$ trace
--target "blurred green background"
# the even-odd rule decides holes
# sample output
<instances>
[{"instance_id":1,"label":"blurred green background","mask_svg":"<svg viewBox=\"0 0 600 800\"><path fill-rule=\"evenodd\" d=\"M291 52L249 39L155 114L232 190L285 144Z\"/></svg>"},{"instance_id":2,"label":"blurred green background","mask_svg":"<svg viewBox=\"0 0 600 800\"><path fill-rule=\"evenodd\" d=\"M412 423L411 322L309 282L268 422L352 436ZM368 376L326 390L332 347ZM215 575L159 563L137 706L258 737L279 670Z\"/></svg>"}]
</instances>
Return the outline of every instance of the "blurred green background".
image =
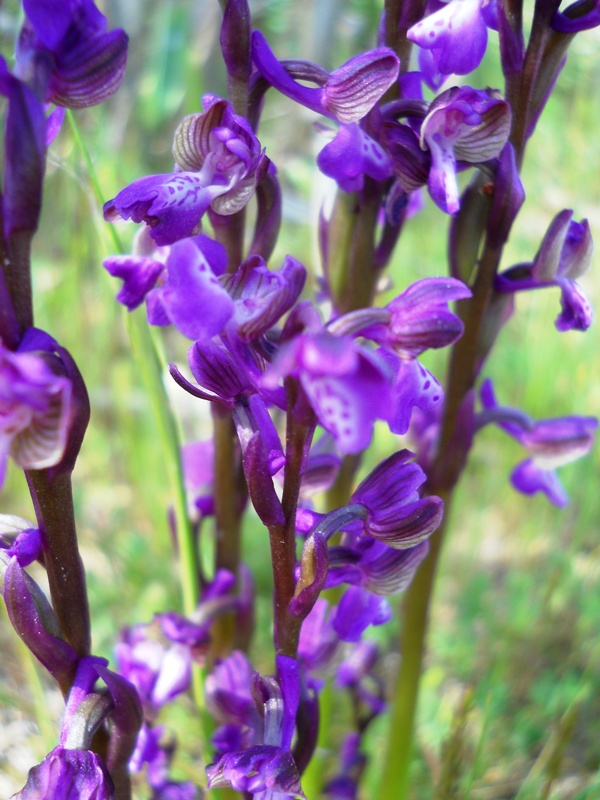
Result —
<instances>
[{"instance_id":1,"label":"blurred green background","mask_svg":"<svg viewBox=\"0 0 600 800\"><path fill-rule=\"evenodd\" d=\"M452 534L447 543L435 603L420 711L419 744L414 763L414 798L493 800L543 798L589 800L600 797L600 450L560 471L572 504L560 512L541 496L526 498L512 491L507 477L523 454L518 445L491 427L479 435L452 514ZM35 321L73 352L90 390L93 414L74 479L82 555L87 567L96 653L111 656L116 629L179 605L179 591L166 514L170 501L154 419L130 347L122 308L113 301L118 287L100 265L114 249L67 122L49 153L43 220L34 251ZM181 115L199 110L201 92L226 93L217 44L220 13L217 0L112 0L101 5L113 25L126 28L131 38L128 73L121 91L107 104L75 114L106 199L138 176L171 170L171 137ZM573 208L575 219L588 218L596 241L600 241L600 33L592 30L577 37L566 66L528 149L523 177L527 198L506 250L503 267L532 259L551 217L562 208ZM552 325L559 310L558 292L550 289L518 296L516 313L502 333L484 374L494 379L500 402L519 406L535 418L600 412L600 335L596 324L586 333L559 334ZM332 189L315 170L314 157L322 145L311 113L269 93L259 137L279 169L284 192L284 223L273 265L288 251L304 262L314 277L320 272L313 232L323 194ZM252 4L254 24L265 32L279 57L304 57L332 68L374 41L380 8L374 0L260 0ZM53 745L53 724L61 715L61 701L41 674L46 718L40 718L32 682L23 679L28 664L1 610L0 794L5 797L21 785L25 771ZM407 224L390 270L395 294L417 278L446 272L446 219L428 199L425 210ZM249 520L246 549L262 592L258 613L263 638L268 633L270 602L267 537L258 524ZM208 409L167 382L186 441L208 435ZM0 499L0 511L33 518L23 477L12 466ZM194 775L196 746L184 708L171 711L171 721L184 745L176 765L181 775ZM495 35L484 63L468 83L477 87L502 87ZM9 55L18 25L16 2L0 5L2 52ZM386 728L382 721L369 733L370 775L375 774ZM600 306L596 265L581 282L595 308ZM375 445L383 456L403 445L379 428ZM185 344L168 332L167 345L174 358L185 360ZM444 373L444 353L426 361L441 379ZM121 226L118 233L129 243L134 226ZM256 664L270 670L269 659L256 654ZM332 752L343 724L332 730ZM396 663L392 656L384 666L392 673Z\"/></svg>"}]
</instances>

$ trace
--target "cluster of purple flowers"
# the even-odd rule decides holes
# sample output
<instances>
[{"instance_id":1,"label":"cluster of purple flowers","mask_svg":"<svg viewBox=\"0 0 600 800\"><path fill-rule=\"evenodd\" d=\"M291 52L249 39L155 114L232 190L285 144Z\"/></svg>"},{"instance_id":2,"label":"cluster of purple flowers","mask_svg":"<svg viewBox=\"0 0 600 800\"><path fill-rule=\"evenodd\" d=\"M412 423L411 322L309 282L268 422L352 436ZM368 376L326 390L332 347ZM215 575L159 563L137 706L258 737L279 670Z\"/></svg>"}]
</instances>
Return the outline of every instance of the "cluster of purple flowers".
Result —
<instances>
[{"instance_id":1,"label":"cluster of purple flowers","mask_svg":"<svg viewBox=\"0 0 600 800\"><path fill-rule=\"evenodd\" d=\"M127 799L130 773L144 772L154 800L193 800L201 788L170 776L176 743L157 720L163 706L190 688L195 670L205 669L206 710L216 721L207 773L207 788L227 787L262 800L305 797L300 779L318 745L319 695L328 679L350 696L355 720L340 749L339 773L318 788L326 796L355 798L365 762L361 738L387 702L370 629L390 620L389 597L407 589L443 517L443 500L457 480L477 429L494 421L531 454L512 474L513 486L528 495L541 490L559 507L568 501L553 469L589 451L597 420L575 416L535 422L520 411L498 405L489 380L481 386L481 411L474 412L474 383L516 291L551 286L562 290L558 330L584 330L591 324L591 308L576 281L590 266L592 243L587 222L576 223L570 210L553 219L534 260L497 273L502 248L525 195L518 172L524 149L563 62L540 58L544 72L527 108L516 103L514 86L525 59L522 33L503 5L492 0L454 0L408 3L391 40L384 17L378 47L354 57L332 72L306 61L279 61L261 32L252 29L246 0L227 0L221 36L232 101L205 94L200 112L185 117L174 132L172 172L138 178L104 205L105 220L144 223L130 255L114 255L103 266L123 283L117 298L130 312L144 304L150 326L172 327L189 340L189 378L173 363L170 374L187 393L211 404L215 417L230 422L228 442L187 446L184 459L198 527L212 515L221 541L212 574L196 569L198 605L187 617L171 611L123 631L115 650L118 673L90 654L89 623L72 612L74 599L87 603L75 537L56 532L72 509L69 481L87 420L87 393L75 364L63 347L33 326L30 290L19 275L23 250L37 228L46 150L60 126L61 110L99 103L117 90L125 68L127 36L113 29L91 0L25 2L15 70L0 62L0 90L7 98L2 244L6 267L0 276L0 486L9 455L30 477L39 524L2 516L0 552L2 591L12 625L63 690L67 704L58 746L32 772L18 798ZM320 241L324 275L319 303L307 298L307 268L291 254L274 270L270 265L282 218L278 174L257 136L265 95L270 87L333 123L332 137L317 156L317 167L338 185L338 197L353 196L356 219L371 213L372 227L362 239L343 244L336 212L321 220ZM375 286L407 218L416 211L424 186L439 209L451 216L452 276L414 281L384 307L373 307ZM247 496L268 535L273 566L275 675L260 675L246 653L252 617L252 582L239 558L239 527ZM465 75L476 69L486 50L488 29L498 30L507 92L454 85L427 100L452 74ZM597 10L581 1L559 13L558 5L533 20L548 40L600 24ZM452 347L464 336L465 360L450 396L418 359L426 350ZM376 423L415 442L417 453L400 448L356 481L357 458L371 443ZM24 569L38 557L48 569L54 609ZM418 72L397 57L399 40L418 45ZM460 195L457 174L473 167L475 194ZM256 208L253 236L244 237L244 210L252 202ZM475 318L493 295L505 313ZM487 252L496 258L491 275L483 275ZM225 496L223 473L237 485ZM314 495L329 492L327 504L316 504ZM372 259L356 265L355 251Z\"/></svg>"}]
</instances>

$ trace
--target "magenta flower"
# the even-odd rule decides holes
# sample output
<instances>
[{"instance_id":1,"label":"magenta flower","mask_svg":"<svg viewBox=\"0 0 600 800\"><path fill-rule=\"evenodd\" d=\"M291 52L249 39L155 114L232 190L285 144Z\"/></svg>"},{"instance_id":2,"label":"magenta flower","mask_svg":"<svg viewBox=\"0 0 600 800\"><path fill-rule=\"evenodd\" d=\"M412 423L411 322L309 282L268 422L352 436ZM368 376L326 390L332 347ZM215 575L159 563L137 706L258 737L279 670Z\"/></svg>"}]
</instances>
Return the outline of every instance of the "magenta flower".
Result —
<instances>
[{"instance_id":1,"label":"magenta flower","mask_svg":"<svg viewBox=\"0 0 600 800\"><path fill-rule=\"evenodd\" d=\"M421 147L429 149L432 162L428 180L429 191L434 201L445 212L453 214L459 210L458 188L456 178L457 161L476 163L486 161L499 155L509 136L511 124L511 114L509 105L493 92L477 90L467 87L454 87L440 94L430 106L429 112L423 121L421 129Z\"/></svg>"},{"instance_id":2,"label":"magenta flower","mask_svg":"<svg viewBox=\"0 0 600 800\"><path fill-rule=\"evenodd\" d=\"M374 312L381 320L367 325L356 332L392 350L405 360L414 359L429 348L437 349L448 346L461 337L464 327L462 321L447 307L450 302L471 297L471 291L464 283L452 278L427 278L415 282L386 306L384 310ZM368 321L368 311L364 317Z\"/></svg>"},{"instance_id":3,"label":"magenta flower","mask_svg":"<svg viewBox=\"0 0 600 800\"><path fill-rule=\"evenodd\" d=\"M17 45L17 74L39 92L43 101L72 108L86 107L100 103L112 95L119 88L125 72L128 38L124 31L118 29L107 31L108 21L91 0L24 0L23 5L26 17Z\"/></svg>"},{"instance_id":4,"label":"magenta flower","mask_svg":"<svg viewBox=\"0 0 600 800\"><path fill-rule=\"evenodd\" d=\"M392 176L393 172L392 162L383 148L356 123L352 123L341 126L333 140L322 149L317 158L317 164L322 173L334 179L342 190L349 192L359 191L363 188L365 175L377 181L383 181Z\"/></svg>"},{"instance_id":5,"label":"magenta flower","mask_svg":"<svg viewBox=\"0 0 600 800\"><path fill-rule=\"evenodd\" d=\"M24 469L44 469L60 462L66 446L70 419L72 386L69 379L54 373L40 352L11 352L0 343L0 488L4 479L8 454Z\"/></svg>"},{"instance_id":6,"label":"magenta flower","mask_svg":"<svg viewBox=\"0 0 600 800\"><path fill-rule=\"evenodd\" d=\"M234 113L229 102L208 94L203 99L206 111L183 118L175 134L173 149L176 169L173 173L147 176L132 183L104 205L104 218L110 222L120 219L144 222L151 228L150 234L157 244L166 245L196 233L202 217L209 207L218 214L231 215L242 209L253 195L257 185L267 172L269 162L247 121Z\"/></svg>"},{"instance_id":7,"label":"magenta flower","mask_svg":"<svg viewBox=\"0 0 600 800\"><path fill-rule=\"evenodd\" d=\"M89 750L56 747L46 757L43 762L30 770L26 785L21 791L12 796L12 800L75 800L114 800L115 794L114 786L104 762L98 755Z\"/></svg>"},{"instance_id":8,"label":"magenta flower","mask_svg":"<svg viewBox=\"0 0 600 800\"><path fill-rule=\"evenodd\" d=\"M577 222L572 219L573 211L565 209L554 217L548 229L533 263L517 265L496 277L495 287L497 291L510 293L522 290L528 290L558 285L561 291L561 302L562 310L554 323L559 331L576 330L585 331L592 323L592 311L589 303L576 280L587 272L590 267L593 247L590 229L587 220Z\"/></svg>"},{"instance_id":9,"label":"magenta flower","mask_svg":"<svg viewBox=\"0 0 600 800\"><path fill-rule=\"evenodd\" d=\"M401 549L413 547L429 537L438 527L442 519L443 503L439 497L430 496L420 499L417 489L425 482L426 476L418 465L409 461L414 455L407 450L401 450L382 462L357 488L351 498L350 503L361 505L366 508L367 513L363 523L363 532L393 548Z\"/></svg>"},{"instance_id":10,"label":"magenta flower","mask_svg":"<svg viewBox=\"0 0 600 800\"><path fill-rule=\"evenodd\" d=\"M375 420L387 418L391 401L391 381L385 366L371 353L349 337L335 336L326 330L303 333L284 345L265 376L265 384L271 389L278 377L291 374L298 378L320 423L333 437L340 451L345 454L359 452L369 444Z\"/></svg>"},{"instance_id":11,"label":"magenta flower","mask_svg":"<svg viewBox=\"0 0 600 800\"><path fill-rule=\"evenodd\" d=\"M358 122L368 113L398 77L399 60L390 48L380 48L357 55L331 73L310 64L305 65L310 71L310 81L317 84L318 88L307 87L294 79L286 67L285 62L279 62L271 50L264 36L258 31L254 31L252 37L252 56L259 73L276 89L300 104L318 113L336 120L343 124Z\"/></svg>"},{"instance_id":12,"label":"magenta flower","mask_svg":"<svg viewBox=\"0 0 600 800\"><path fill-rule=\"evenodd\" d=\"M493 421L528 451L530 457L518 465L513 471L511 478L514 487L520 492L530 495L540 491L544 492L552 503L560 508L568 505L568 498L562 485L555 473L555 469L587 454L592 446L598 423L596 418L575 416L554 418L535 422L518 409L501 406L497 403L491 380L486 380L481 387L481 398L484 410L480 415L479 427Z\"/></svg>"},{"instance_id":13,"label":"magenta flower","mask_svg":"<svg viewBox=\"0 0 600 800\"><path fill-rule=\"evenodd\" d=\"M494 11L495 0L443 0L446 3L408 30L407 37L421 47L432 52L434 70L444 75L453 74L465 75L476 69L484 56L487 45L487 27L493 25L495 16Z\"/></svg>"}]
</instances>

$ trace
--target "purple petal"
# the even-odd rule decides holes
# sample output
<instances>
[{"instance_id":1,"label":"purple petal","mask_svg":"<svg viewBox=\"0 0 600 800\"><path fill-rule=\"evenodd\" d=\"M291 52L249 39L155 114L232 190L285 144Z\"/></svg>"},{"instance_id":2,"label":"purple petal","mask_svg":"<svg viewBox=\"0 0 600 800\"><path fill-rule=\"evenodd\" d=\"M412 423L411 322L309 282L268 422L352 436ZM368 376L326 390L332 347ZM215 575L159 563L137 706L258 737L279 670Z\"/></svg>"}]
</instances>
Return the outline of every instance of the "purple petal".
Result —
<instances>
[{"instance_id":1,"label":"purple petal","mask_svg":"<svg viewBox=\"0 0 600 800\"><path fill-rule=\"evenodd\" d=\"M218 335L233 313L233 302L212 271L206 257L193 240L186 239L173 244L167 262L167 279L163 286L152 291L152 296L159 302L172 324L185 336L191 339L201 339Z\"/></svg>"},{"instance_id":2,"label":"purple petal","mask_svg":"<svg viewBox=\"0 0 600 800\"><path fill-rule=\"evenodd\" d=\"M390 352L380 352L390 365L395 365L397 369L393 395L393 402L390 408L390 414L388 422L392 433L403 435L408 431L414 406L427 413L437 413L442 407L444 396L443 390L436 378L415 359L411 361L403 361Z\"/></svg>"},{"instance_id":3,"label":"purple petal","mask_svg":"<svg viewBox=\"0 0 600 800\"><path fill-rule=\"evenodd\" d=\"M260 256L252 256L244 261L235 274L226 280L225 284L234 300L234 320L237 326L238 335L245 341L251 341L257 339L273 326L295 303L303 289L306 278L306 270L300 262L288 255L279 271L270 271Z\"/></svg>"},{"instance_id":4,"label":"purple petal","mask_svg":"<svg viewBox=\"0 0 600 800\"><path fill-rule=\"evenodd\" d=\"M590 327L593 317L593 313L590 304L583 292L575 281L565 278L557 280L557 284L561 287L561 302L562 310L555 322L556 328L562 332L569 330L574 330L585 331Z\"/></svg>"},{"instance_id":5,"label":"purple petal","mask_svg":"<svg viewBox=\"0 0 600 800\"><path fill-rule=\"evenodd\" d=\"M367 557L362 559L359 565L362 573L361 584L366 589L374 594L387 596L403 592L410 584L418 567L429 551L429 543L427 539L412 547L400 550L389 547L378 541L373 541L373 546L367 553Z\"/></svg>"},{"instance_id":6,"label":"purple petal","mask_svg":"<svg viewBox=\"0 0 600 800\"><path fill-rule=\"evenodd\" d=\"M444 74L456 74L465 75L477 68L485 53L487 42L487 27L481 13L481 0L452 0L437 11L419 22L408 30L407 37L421 47L433 51L436 55L438 70Z\"/></svg>"},{"instance_id":7,"label":"purple petal","mask_svg":"<svg viewBox=\"0 0 600 800\"><path fill-rule=\"evenodd\" d=\"M207 767L208 788L219 788L230 787L240 792L248 792L252 794L267 791L297 798L304 798L296 765L290 753L282 748L268 745L259 745L243 751L225 754L216 762Z\"/></svg>"},{"instance_id":8,"label":"purple petal","mask_svg":"<svg viewBox=\"0 0 600 800\"><path fill-rule=\"evenodd\" d=\"M366 134L357 124L353 123L341 126L339 131L333 140L320 151L317 161L318 167L326 175L336 180L341 189L347 192L360 191L364 184L365 174L377 181L384 181L392 175L392 167L389 157L376 141Z\"/></svg>"},{"instance_id":9,"label":"purple petal","mask_svg":"<svg viewBox=\"0 0 600 800\"><path fill-rule=\"evenodd\" d=\"M332 616L329 612L329 604L325 599L319 598L308 615L303 621L300 634L298 653L304 667L311 673L328 666L340 645L340 641L332 626Z\"/></svg>"},{"instance_id":10,"label":"purple petal","mask_svg":"<svg viewBox=\"0 0 600 800\"><path fill-rule=\"evenodd\" d=\"M235 650L231 655L219 662L207 677L205 684L206 700L209 711L218 721L226 723L231 722L241 725L249 725L256 716L255 704L250 691L250 682L253 669L245 654Z\"/></svg>"},{"instance_id":11,"label":"purple petal","mask_svg":"<svg viewBox=\"0 0 600 800\"><path fill-rule=\"evenodd\" d=\"M373 107L397 78L400 64L398 58L392 50L384 47L362 53L352 58L332 73L325 85L323 92L323 107L342 123L355 122L363 118Z\"/></svg>"},{"instance_id":12,"label":"purple petal","mask_svg":"<svg viewBox=\"0 0 600 800\"><path fill-rule=\"evenodd\" d=\"M271 50L264 36L256 29L252 34L252 54L253 60L260 74L273 86L283 94L304 106L318 113L325 113L322 102L323 90L304 86L297 82L290 76Z\"/></svg>"},{"instance_id":13,"label":"purple petal","mask_svg":"<svg viewBox=\"0 0 600 800\"><path fill-rule=\"evenodd\" d=\"M531 495L539 491L544 492L552 503L558 507L565 507L568 503L568 497L559 479L553 471L544 470L537 466L532 459L528 459L517 466L510 477L514 487L519 491L527 495Z\"/></svg>"},{"instance_id":14,"label":"purple petal","mask_svg":"<svg viewBox=\"0 0 600 800\"><path fill-rule=\"evenodd\" d=\"M539 421L532 428L521 435L521 443L528 449L538 467L547 470L551 470L577 459L588 453L592 446L598 422L595 418L572 416Z\"/></svg>"},{"instance_id":15,"label":"purple petal","mask_svg":"<svg viewBox=\"0 0 600 800\"><path fill-rule=\"evenodd\" d=\"M461 320L448 309L448 303L454 301L471 297L471 290L463 282L450 278L428 278L414 283L388 305L391 316L386 344L391 345L395 351L406 357L414 358L430 347L435 349L448 346L457 340L462 334L464 327Z\"/></svg>"},{"instance_id":16,"label":"purple petal","mask_svg":"<svg viewBox=\"0 0 600 800\"><path fill-rule=\"evenodd\" d=\"M140 256L111 256L102 263L111 276L123 279L123 286L115 298L131 311L141 305L147 295L154 287L161 273L165 268L164 264L152 258Z\"/></svg>"},{"instance_id":17,"label":"purple petal","mask_svg":"<svg viewBox=\"0 0 600 800\"><path fill-rule=\"evenodd\" d=\"M191 655L189 647L184 645L174 644L165 652L153 691L150 699L154 706L160 707L189 688L191 681Z\"/></svg>"},{"instance_id":18,"label":"purple petal","mask_svg":"<svg viewBox=\"0 0 600 800\"><path fill-rule=\"evenodd\" d=\"M389 621L392 615L391 609L387 601L359 587L350 587L343 595L333 619L333 627L343 641L352 642L358 642L367 628L371 625L377 626Z\"/></svg>"},{"instance_id":19,"label":"purple petal","mask_svg":"<svg viewBox=\"0 0 600 800\"><path fill-rule=\"evenodd\" d=\"M345 123L355 122L363 118L393 83L397 76L399 68L399 62L394 52L386 47L364 53L351 59L332 73L325 82L324 88L308 88L295 81L275 57L262 34L254 30L252 40L253 59L262 76L279 91L307 108Z\"/></svg>"},{"instance_id":20,"label":"purple petal","mask_svg":"<svg viewBox=\"0 0 600 800\"><path fill-rule=\"evenodd\" d=\"M214 197L228 190L229 186L207 187L205 179L198 173L182 172L178 173L147 176L134 182L117 194L115 198L104 205L104 216L107 221L114 221L120 219L144 222L152 229L150 235L158 245L167 245L192 235Z\"/></svg>"},{"instance_id":21,"label":"purple petal","mask_svg":"<svg viewBox=\"0 0 600 800\"><path fill-rule=\"evenodd\" d=\"M5 60L0 56L0 93L8 98L8 109L6 117L3 203L4 229L6 235L11 236L16 230L36 231L41 205L42 186L45 163L46 122L43 107L32 90L8 71Z\"/></svg>"},{"instance_id":22,"label":"purple petal","mask_svg":"<svg viewBox=\"0 0 600 800\"><path fill-rule=\"evenodd\" d=\"M124 76L127 54L128 37L121 29L106 32L107 20L90 0L78 0L67 2L58 2L54 0L25 1L24 6L27 17L25 25L21 32L17 48L17 67L19 72L26 73L32 69L36 74L31 76L33 81L44 87L46 101L73 108L94 105L108 98L118 89Z\"/></svg>"},{"instance_id":23,"label":"purple petal","mask_svg":"<svg viewBox=\"0 0 600 800\"><path fill-rule=\"evenodd\" d=\"M88 750L56 748L50 752L43 762L30 770L26 785L21 791L14 795L12 800L84 800L115 800L115 789L105 764L99 756Z\"/></svg>"},{"instance_id":24,"label":"purple petal","mask_svg":"<svg viewBox=\"0 0 600 800\"><path fill-rule=\"evenodd\" d=\"M46 147L49 147L59 133L63 123L66 111L65 107L56 107L50 113L47 118L45 143Z\"/></svg>"}]
</instances>

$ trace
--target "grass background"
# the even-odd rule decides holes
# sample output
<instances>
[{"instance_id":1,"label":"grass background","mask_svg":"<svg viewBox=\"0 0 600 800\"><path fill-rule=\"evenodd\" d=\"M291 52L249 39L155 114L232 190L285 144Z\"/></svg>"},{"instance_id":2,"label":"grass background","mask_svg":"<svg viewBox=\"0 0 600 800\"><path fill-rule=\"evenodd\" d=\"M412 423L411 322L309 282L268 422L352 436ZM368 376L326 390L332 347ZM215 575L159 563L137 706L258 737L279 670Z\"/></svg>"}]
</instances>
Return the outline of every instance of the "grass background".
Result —
<instances>
[{"instance_id":1,"label":"grass background","mask_svg":"<svg viewBox=\"0 0 600 800\"><path fill-rule=\"evenodd\" d=\"M599 450L560 471L572 503L565 511L554 509L544 497L524 498L511 490L507 475L524 454L498 430L485 428L479 435L452 511L453 530L446 547L436 595L420 710L419 747L414 759L414 798L493 800L542 798L590 800L600 797L600 528ZM179 592L166 515L169 497L153 416L131 353L122 310L114 301L117 286L101 268L101 259L114 250L67 123L50 151L42 224L34 246L35 320L73 352L89 388L93 414L74 479L82 555L87 568L96 652L111 657L116 629L179 605ZM225 93L224 77L217 50L219 10L215 0L114 1L103 5L112 25L126 28L132 40L124 88L106 105L76 114L106 198L140 175L171 170L170 139L181 115L198 110L201 92ZM506 250L503 266L532 259L550 219L562 208L574 208L576 220L587 216L596 240L600 240L600 35L592 30L579 36L528 150L523 177L527 198ZM517 297L517 312L503 331L484 374L494 379L499 398L538 418L600 411L599 328L559 335L552 323L559 309L558 292L550 289ZM322 145L313 127L314 117L285 99L268 96L260 137L280 171L284 192L284 224L273 266L288 251L303 261L315 277L319 269L312 230L326 182L314 171L314 155ZM265 30L280 57L305 57L331 68L373 42L379 4L372 1L275 0L252 4L255 24ZM24 674L29 667L1 610L1 675L0 795L7 796L22 784L25 771L53 745L53 726L61 712L61 702L41 674L41 694ZM407 224L390 272L396 293L417 278L446 272L446 219L429 200L424 211ZM270 594L266 535L250 519L245 546L262 592L258 613L263 637L268 634ZM172 396L187 441L207 434L207 408L173 389ZM33 517L23 477L12 467L0 499L0 511ZM182 708L171 710L171 721L185 744L177 764L181 774L194 775L196 753L193 732ZM486 59L470 82L475 87L502 86L494 35ZM3 52L8 55L18 23L15 2L0 7ZM378 723L367 740L372 754L367 787L376 774L386 725ZM596 268L581 282L596 309L600 304ZM376 450L384 455L402 445L377 429ZM186 345L168 333L168 349L183 360ZM440 378L444 373L444 354L429 361ZM119 232L126 240L133 230L124 226Z\"/></svg>"}]
</instances>

